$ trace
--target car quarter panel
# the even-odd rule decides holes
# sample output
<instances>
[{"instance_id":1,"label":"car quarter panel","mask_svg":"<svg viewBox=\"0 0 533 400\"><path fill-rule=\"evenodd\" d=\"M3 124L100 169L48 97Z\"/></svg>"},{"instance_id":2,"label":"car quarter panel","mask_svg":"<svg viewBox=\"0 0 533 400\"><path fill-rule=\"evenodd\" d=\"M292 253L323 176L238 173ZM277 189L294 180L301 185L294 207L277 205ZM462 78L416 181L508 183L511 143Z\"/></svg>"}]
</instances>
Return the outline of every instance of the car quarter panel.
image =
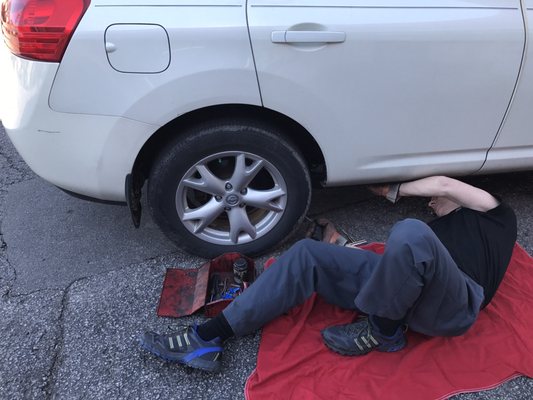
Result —
<instances>
[{"instance_id":1,"label":"car quarter panel","mask_svg":"<svg viewBox=\"0 0 533 400\"><path fill-rule=\"evenodd\" d=\"M162 125L180 115L192 110L216 104L237 103L261 105L260 97L247 30L245 0L168 0L148 1L126 0L93 0L89 9L79 25L60 65L49 100L52 109L63 112L121 116L148 123ZM165 68L135 61L135 57L142 58L154 53L151 47L154 43L165 51L164 38L160 33L160 27L168 34L168 48L170 52L170 64ZM153 28L153 42L141 39L148 26ZM136 44L136 55L128 40L128 34ZM104 34L110 26L113 34L105 41ZM120 68L114 68L111 64L116 60L120 60ZM118 57L122 52L127 52L126 57ZM107 59L111 54L111 63Z\"/></svg>"},{"instance_id":2,"label":"car quarter panel","mask_svg":"<svg viewBox=\"0 0 533 400\"><path fill-rule=\"evenodd\" d=\"M487 161L481 171L483 173L507 170L527 170L533 168L533 47L531 40L533 33L533 0L524 0L524 7L525 19L527 23L528 41L521 74L512 104L504 125L494 144L493 148L489 151Z\"/></svg>"},{"instance_id":3,"label":"car quarter panel","mask_svg":"<svg viewBox=\"0 0 533 400\"><path fill-rule=\"evenodd\" d=\"M48 181L67 190L103 200L124 201L124 178L130 172L138 150L158 127L129 119L111 116L67 113L61 113L51 110L48 105L49 92L58 67L56 63L30 61L11 54L4 44L0 42L0 84L2 88L0 111L3 126L17 150L33 171Z\"/></svg>"},{"instance_id":4,"label":"car quarter panel","mask_svg":"<svg viewBox=\"0 0 533 400\"><path fill-rule=\"evenodd\" d=\"M467 173L479 170L496 135L510 101L518 74L524 45L524 33L519 0L487 0L483 1L421 0L248 0L250 31L264 106L284 113L298 121L311 132L322 149L326 160L328 175L326 184L335 185L384 180L402 179L436 173ZM345 34L345 40L338 42L308 42L280 43L289 35L299 31Z\"/></svg>"}]
</instances>

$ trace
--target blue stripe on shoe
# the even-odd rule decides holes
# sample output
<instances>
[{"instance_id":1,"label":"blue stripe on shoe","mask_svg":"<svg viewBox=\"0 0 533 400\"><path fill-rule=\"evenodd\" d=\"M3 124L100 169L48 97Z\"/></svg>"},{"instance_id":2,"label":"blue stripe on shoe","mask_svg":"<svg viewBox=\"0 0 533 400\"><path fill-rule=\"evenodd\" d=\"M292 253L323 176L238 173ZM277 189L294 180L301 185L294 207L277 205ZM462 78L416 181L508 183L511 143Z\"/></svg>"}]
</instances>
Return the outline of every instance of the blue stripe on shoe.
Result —
<instances>
[{"instance_id":1,"label":"blue stripe on shoe","mask_svg":"<svg viewBox=\"0 0 533 400\"><path fill-rule=\"evenodd\" d=\"M223 348L221 347L209 347L205 348L201 348L194 351L186 355L182 360L186 362L188 362L196 358L206 354L208 353L217 352L222 352Z\"/></svg>"}]
</instances>

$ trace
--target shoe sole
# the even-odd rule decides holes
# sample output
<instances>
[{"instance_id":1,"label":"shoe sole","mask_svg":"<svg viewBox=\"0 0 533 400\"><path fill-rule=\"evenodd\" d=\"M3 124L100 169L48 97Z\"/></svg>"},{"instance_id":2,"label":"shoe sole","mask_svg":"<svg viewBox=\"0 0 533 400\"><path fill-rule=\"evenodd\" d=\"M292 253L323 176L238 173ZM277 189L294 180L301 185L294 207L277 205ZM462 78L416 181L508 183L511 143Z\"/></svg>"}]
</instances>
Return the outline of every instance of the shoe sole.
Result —
<instances>
[{"instance_id":1,"label":"shoe sole","mask_svg":"<svg viewBox=\"0 0 533 400\"><path fill-rule=\"evenodd\" d=\"M169 357L169 356L161 352L159 349L144 341L144 338L140 338L140 345L143 349L156 356L166 361L171 362L177 363L193 368L202 370L208 372L214 373L220 371L220 363L218 362L212 365L213 362L202 360L194 359L188 362L186 362L178 358ZM203 361L199 363L197 361Z\"/></svg>"}]
</instances>

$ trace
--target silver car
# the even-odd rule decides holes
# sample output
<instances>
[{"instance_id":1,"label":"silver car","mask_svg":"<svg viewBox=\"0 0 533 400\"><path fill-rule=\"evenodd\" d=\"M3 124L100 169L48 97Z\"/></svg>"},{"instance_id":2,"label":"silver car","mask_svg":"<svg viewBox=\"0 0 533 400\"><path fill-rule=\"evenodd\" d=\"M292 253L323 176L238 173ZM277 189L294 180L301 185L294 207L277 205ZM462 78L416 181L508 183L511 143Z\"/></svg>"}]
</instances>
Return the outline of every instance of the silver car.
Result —
<instances>
[{"instance_id":1,"label":"silver car","mask_svg":"<svg viewBox=\"0 0 533 400\"><path fill-rule=\"evenodd\" d=\"M23 158L37 174L68 192L101 200L127 202L137 227L141 216L140 200L144 190L153 219L178 246L208 258L230 250L255 255L269 249L294 232L307 212L313 183L332 186L403 180L436 174L463 175L533 169L533 111L533 57L530 42L533 0L194 0L50 0L46 2L3 0L1 17L4 42L0 47L1 85L0 115L6 131Z\"/></svg>"}]
</instances>

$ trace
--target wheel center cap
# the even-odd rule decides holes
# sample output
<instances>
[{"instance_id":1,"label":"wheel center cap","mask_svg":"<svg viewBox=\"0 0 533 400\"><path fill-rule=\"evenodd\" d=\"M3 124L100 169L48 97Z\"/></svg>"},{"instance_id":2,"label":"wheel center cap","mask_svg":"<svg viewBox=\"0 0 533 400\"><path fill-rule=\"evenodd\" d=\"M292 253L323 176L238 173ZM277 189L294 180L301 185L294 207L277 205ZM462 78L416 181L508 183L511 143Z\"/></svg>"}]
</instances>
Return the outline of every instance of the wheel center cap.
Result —
<instances>
[{"instance_id":1,"label":"wheel center cap","mask_svg":"<svg viewBox=\"0 0 533 400\"><path fill-rule=\"evenodd\" d=\"M225 200L227 205L231 206L234 206L238 204L240 200L239 196L235 194L231 194L227 196Z\"/></svg>"}]
</instances>

